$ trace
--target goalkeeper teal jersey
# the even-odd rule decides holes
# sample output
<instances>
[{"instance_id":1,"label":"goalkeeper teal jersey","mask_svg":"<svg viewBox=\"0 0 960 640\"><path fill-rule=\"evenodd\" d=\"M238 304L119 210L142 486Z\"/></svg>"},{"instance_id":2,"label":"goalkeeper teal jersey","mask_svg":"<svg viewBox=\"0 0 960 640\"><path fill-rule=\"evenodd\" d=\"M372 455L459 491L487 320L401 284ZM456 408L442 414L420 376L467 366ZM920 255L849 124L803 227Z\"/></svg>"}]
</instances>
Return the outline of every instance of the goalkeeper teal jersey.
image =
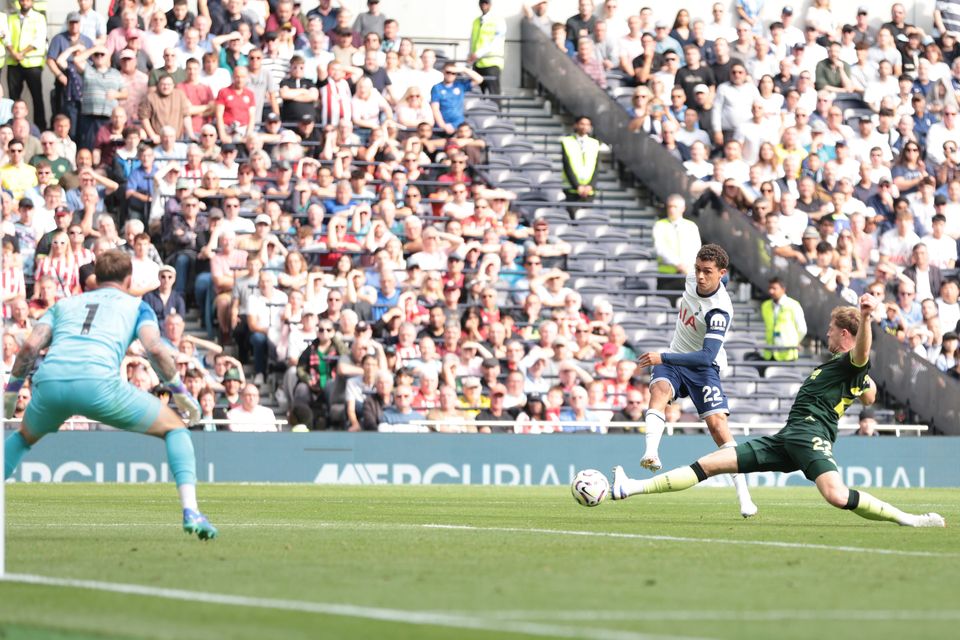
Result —
<instances>
[{"instance_id":1,"label":"goalkeeper teal jersey","mask_svg":"<svg viewBox=\"0 0 960 640\"><path fill-rule=\"evenodd\" d=\"M139 328L146 324L159 325L154 311L143 301L116 288L109 287L62 299L43 315L39 322L49 325L53 330L52 340L48 352L33 378L35 382L58 380L69 380L119 378L121 362L129 346L137 337Z\"/></svg>"}]
</instances>

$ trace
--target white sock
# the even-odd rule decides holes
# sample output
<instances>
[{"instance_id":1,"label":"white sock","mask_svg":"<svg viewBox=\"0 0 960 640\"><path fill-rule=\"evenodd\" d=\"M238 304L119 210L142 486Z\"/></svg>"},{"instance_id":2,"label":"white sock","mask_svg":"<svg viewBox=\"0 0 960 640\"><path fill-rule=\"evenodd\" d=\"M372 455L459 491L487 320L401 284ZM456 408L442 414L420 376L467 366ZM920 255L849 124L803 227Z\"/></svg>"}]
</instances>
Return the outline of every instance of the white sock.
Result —
<instances>
[{"instance_id":1,"label":"white sock","mask_svg":"<svg viewBox=\"0 0 960 640\"><path fill-rule=\"evenodd\" d=\"M733 473L735 474L730 474L734 483L738 499L741 504L752 504L752 500L750 496L746 480L746 476L743 474ZM732 440L720 446L721 449L726 448L734 448L738 445L734 440Z\"/></svg>"},{"instance_id":2,"label":"white sock","mask_svg":"<svg viewBox=\"0 0 960 640\"><path fill-rule=\"evenodd\" d=\"M196 485L192 484L180 484L177 488L182 509L190 509L194 511L199 511L196 495Z\"/></svg>"},{"instance_id":3,"label":"white sock","mask_svg":"<svg viewBox=\"0 0 960 640\"><path fill-rule=\"evenodd\" d=\"M645 419L645 435L646 451L643 457L658 457L658 452L659 446L665 427L665 413L655 410L648 410Z\"/></svg>"}]
</instances>

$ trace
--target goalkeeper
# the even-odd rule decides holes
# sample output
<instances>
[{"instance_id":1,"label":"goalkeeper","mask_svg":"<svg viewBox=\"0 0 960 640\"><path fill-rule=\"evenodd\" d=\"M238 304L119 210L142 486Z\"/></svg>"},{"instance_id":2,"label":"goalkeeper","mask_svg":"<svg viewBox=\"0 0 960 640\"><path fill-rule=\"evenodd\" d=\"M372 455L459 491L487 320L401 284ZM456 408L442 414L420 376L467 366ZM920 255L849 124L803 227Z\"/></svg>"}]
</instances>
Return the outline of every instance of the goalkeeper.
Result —
<instances>
[{"instance_id":1,"label":"goalkeeper","mask_svg":"<svg viewBox=\"0 0 960 640\"><path fill-rule=\"evenodd\" d=\"M628 478L621 467L615 467L611 495L616 501L638 494L672 492L690 488L709 477L720 474L765 471L791 472L799 469L814 483L826 501L837 508L849 510L866 519L893 522L903 526L920 527L944 527L945 520L937 513L915 514L907 513L865 492L848 488L843 482L832 452L838 433L838 420L858 396L864 404L874 403L876 392L867 373L872 340L871 315L879 303L873 296L866 294L860 298L859 311L852 307L834 308L827 333L828 348L834 357L813 371L803 384L790 411L785 427L777 434L749 440L733 448L722 449L701 458L689 466L677 468L649 479L637 480Z\"/></svg>"},{"instance_id":2,"label":"goalkeeper","mask_svg":"<svg viewBox=\"0 0 960 640\"><path fill-rule=\"evenodd\" d=\"M169 465L174 475L183 512L183 530L205 540L216 537L218 531L199 511L196 495L196 462L192 441L182 419L156 397L120 380L120 362L132 341L139 338L152 365L170 391L178 408L186 414L191 424L200 418L200 407L184 386L177 373L174 356L162 340L156 316L150 306L128 293L133 269L130 257L119 250L109 250L97 259L95 267L97 290L60 300L38 322L17 357L5 389L4 416L12 416L17 394L44 349L50 348L32 379L32 399L26 410L20 429L5 441L5 478L10 478L23 456L45 435L57 431L68 417L78 415L122 429L159 437L165 441Z\"/></svg>"}]
</instances>

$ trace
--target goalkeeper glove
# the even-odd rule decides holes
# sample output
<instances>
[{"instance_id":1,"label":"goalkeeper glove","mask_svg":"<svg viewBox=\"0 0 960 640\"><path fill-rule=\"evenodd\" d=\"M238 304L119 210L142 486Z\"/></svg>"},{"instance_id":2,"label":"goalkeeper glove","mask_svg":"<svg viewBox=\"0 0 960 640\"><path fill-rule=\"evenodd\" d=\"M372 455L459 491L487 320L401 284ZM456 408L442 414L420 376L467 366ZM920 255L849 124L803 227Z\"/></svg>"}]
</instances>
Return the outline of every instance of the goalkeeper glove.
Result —
<instances>
[{"instance_id":1,"label":"goalkeeper glove","mask_svg":"<svg viewBox=\"0 0 960 640\"><path fill-rule=\"evenodd\" d=\"M19 378L10 377L5 385L4 394L4 416L8 419L13 417L19 392L24 384L24 380Z\"/></svg>"},{"instance_id":2,"label":"goalkeeper glove","mask_svg":"<svg viewBox=\"0 0 960 640\"><path fill-rule=\"evenodd\" d=\"M201 409L197 400L191 395L182 382L178 374L174 378L165 384L170 391L175 404L182 414L186 416L186 421L189 426L198 422L201 416Z\"/></svg>"}]
</instances>

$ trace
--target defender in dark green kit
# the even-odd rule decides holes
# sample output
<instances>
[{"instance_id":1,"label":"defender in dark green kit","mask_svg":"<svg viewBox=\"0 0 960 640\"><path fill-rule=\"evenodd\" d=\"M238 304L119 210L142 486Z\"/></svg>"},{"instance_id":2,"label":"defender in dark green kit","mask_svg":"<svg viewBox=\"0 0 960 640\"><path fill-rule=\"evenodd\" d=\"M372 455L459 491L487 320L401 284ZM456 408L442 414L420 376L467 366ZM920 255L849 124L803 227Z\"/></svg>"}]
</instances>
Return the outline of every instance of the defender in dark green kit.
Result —
<instances>
[{"instance_id":1,"label":"defender in dark green kit","mask_svg":"<svg viewBox=\"0 0 960 640\"><path fill-rule=\"evenodd\" d=\"M621 500L636 494L673 492L687 489L711 476L728 473L763 471L791 472L799 470L815 484L827 502L836 507L849 510L866 519L887 521L914 527L945 527L945 521L938 513L909 514L862 491L848 489L842 481L832 450L838 434L838 421L857 398L867 406L875 401L876 391L867 373L872 339L870 316L879 303L873 296L863 295L858 309L850 307L834 308L827 334L828 349L834 354L830 360L815 369L804 382L791 409L785 427L777 434L747 441L732 449L722 449L701 458L690 466L678 468L646 480L629 479L620 467L615 467L611 493L614 500Z\"/></svg>"}]
</instances>

